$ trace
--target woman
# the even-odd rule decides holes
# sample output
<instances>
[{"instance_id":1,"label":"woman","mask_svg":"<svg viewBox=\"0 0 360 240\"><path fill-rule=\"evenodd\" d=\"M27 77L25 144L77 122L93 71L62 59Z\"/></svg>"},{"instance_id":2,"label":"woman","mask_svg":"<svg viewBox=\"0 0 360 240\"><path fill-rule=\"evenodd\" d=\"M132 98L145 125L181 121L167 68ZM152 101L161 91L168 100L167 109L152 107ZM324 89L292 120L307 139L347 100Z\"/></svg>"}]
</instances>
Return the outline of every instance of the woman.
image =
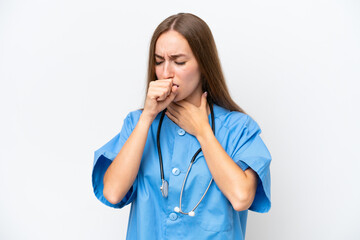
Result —
<instances>
[{"instance_id":1,"label":"woman","mask_svg":"<svg viewBox=\"0 0 360 240\"><path fill-rule=\"evenodd\" d=\"M259 212L267 212L270 208L270 154L259 135L261 131L257 123L233 102L229 94L222 72L215 44L210 30L205 22L195 15L181 13L167 18L155 30L150 44L147 87L144 108L139 110L130 112L125 119L121 132L95 152L93 172L93 186L96 197L106 205L116 208L121 208L132 202L128 226L127 239L244 239L248 209Z\"/></svg>"}]
</instances>

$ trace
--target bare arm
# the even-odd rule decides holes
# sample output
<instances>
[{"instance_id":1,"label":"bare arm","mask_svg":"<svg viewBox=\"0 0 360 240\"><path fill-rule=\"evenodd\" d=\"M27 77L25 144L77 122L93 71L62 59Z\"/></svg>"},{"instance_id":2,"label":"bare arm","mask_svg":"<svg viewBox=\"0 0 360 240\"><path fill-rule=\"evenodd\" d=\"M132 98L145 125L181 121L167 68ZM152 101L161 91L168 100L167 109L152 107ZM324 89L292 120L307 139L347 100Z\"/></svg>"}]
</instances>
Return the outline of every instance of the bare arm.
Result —
<instances>
[{"instance_id":1,"label":"bare arm","mask_svg":"<svg viewBox=\"0 0 360 240\"><path fill-rule=\"evenodd\" d=\"M257 173L250 168L244 171L235 163L223 148L214 135L210 126L208 119L206 95L205 93L201 97L200 107L186 101L180 101L169 105L168 108L167 116L178 125L197 138L200 144L207 164L213 178L220 190L225 195L232 205L235 210L240 211L248 209L251 205L255 197L257 185Z\"/></svg>"},{"instance_id":2,"label":"bare arm","mask_svg":"<svg viewBox=\"0 0 360 240\"><path fill-rule=\"evenodd\" d=\"M200 144L210 171L217 185L230 202L236 211L242 211L248 209L251 205L255 196L257 185L257 174L250 168L244 171L232 160L215 137L209 124L209 126L204 127L197 137Z\"/></svg>"},{"instance_id":3,"label":"bare arm","mask_svg":"<svg viewBox=\"0 0 360 240\"><path fill-rule=\"evenodd\" d=\"M121 201L128 191L133 184L137 175L139 168L148 133L150 127L153 120L152 118L147 116L142 113L140 118L135 128L129 137L116 157L108 168L104 176L104 187L103 192L104 196L110 203L115 204Z\"/></svg>"},{"instance_id":4,"label":"bare arm","mask_svg":"<svg viewBox=\"0 0 360 240\"><path fill-rule=\"evenodd\" d=\"M137 124L129 137L113 161L108 168L104 176L103 183L104 183L103 194L108 201L113 204L117 204L122 200L133 184L138 173L142 157L148 134L149 129L153 121L159 112L166 108L175 97L177 93L177 87L173 86L172 79L167 79L163 80L159 80L150 82L144 109Z\"/></svg>"}]
</instances>

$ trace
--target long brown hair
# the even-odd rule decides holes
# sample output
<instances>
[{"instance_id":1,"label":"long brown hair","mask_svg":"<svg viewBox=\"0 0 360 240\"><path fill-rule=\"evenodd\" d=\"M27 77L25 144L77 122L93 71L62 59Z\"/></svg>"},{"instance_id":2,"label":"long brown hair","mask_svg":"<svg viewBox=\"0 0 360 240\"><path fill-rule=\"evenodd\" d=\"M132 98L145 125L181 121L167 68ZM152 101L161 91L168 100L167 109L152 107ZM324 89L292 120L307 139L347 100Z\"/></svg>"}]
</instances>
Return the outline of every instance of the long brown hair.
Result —
<instances>
[{"instance_id":1,"label":"long brown hair","mask_svg":"<svg viewBox=\"0 0 360 240\"><path fill-rule=\"evenodd\" d=\"M151 40L149 51L148 68L146 94L147 93L150 82L157 80L155 69L155 49L156 43L160 35L170 30L174 30L184 36L187 41L198 63L201 74L202 90L208 92L208 100L231 111L238 111L246 114L244 110L233 101L230 95L225 81L213 36L209 27L201 18L189 13L178 13L167 18L162 22L158 26L155 30Z\"/></svg>"}]
</instances>

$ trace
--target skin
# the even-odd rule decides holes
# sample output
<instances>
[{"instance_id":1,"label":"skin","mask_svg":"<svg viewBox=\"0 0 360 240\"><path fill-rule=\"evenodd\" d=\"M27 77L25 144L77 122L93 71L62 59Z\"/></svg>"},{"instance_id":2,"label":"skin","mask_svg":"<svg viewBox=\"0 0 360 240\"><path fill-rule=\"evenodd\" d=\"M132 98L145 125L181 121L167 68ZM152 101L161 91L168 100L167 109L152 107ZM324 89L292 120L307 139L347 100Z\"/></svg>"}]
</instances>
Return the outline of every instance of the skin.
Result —
<instances>
[{"instance_id":1,"label":"skin","mask_svg":"<svg viewBox=\"0 0 360 240\"><path fill-rule=\"evenodd\" d=\"M173 86L176 95L172 102L168 105L166 115L172 120L173 113L181 106L188 103L191 112L195 114L193 118L183 119L183 125L188 133L196 136L196 131L200 129L203 122L208 122L208 115L210 111L208 107L204 109L200 108L200 101L203 94L200 81L201 73L196 59L192 52L190 47L186 39L182 35L175 31L170 31L161 35L157 41L155 51L156 61L155 72L158 79L164 79L155 81L155 85L161 81L162 82L170 83L179 85L179 87ZM158 101L165 100L163 96L158 99ZM149 92L153 92L151 88Z\"/></svg>"},{"instance_id":2,"label":"skin","mask_svg":"<svg viewBox=\"0 0 360 240\"><path fill-rule=\"evenodd\" d=\"M155 68L155 72L158 80L154 81L150 83L144 109L145 114L154 119L158 113L164 109L172 106L184 100L196 106L200 106L200 100L202 94L200 77L201 75L198 64L186 40L182 35L175 31L168 31L160 36L156 42L155 51L155 59L156 63ZM210 112L209 109L205 111L205 115Z\"/></svg>"},{"instance_id":3,"label":"skin","mask_svg":"<svg viewBox=\"0 0 360 240\"><path fill-rule=\"evenodd\" d=\"M138 172L149 128L158 113L167 108L166 116L183 129L197 138L200 144L209 169L218 187L230 202L235 210L240 211L248 209L252 203L256 192L257 182L257 174L250 168L244 171L230 158L213 134L208 118L210 111L206 99L206 94L201 91L201 75L198 64L186 39L178 32L172 30L162 34L157 41L155 49L156 61L155 72L158 80L151 82L149 86L144 109L134 130L104 175L104 197L114 204L120 202L132 185Z\"/></svg>"}]
</instances>

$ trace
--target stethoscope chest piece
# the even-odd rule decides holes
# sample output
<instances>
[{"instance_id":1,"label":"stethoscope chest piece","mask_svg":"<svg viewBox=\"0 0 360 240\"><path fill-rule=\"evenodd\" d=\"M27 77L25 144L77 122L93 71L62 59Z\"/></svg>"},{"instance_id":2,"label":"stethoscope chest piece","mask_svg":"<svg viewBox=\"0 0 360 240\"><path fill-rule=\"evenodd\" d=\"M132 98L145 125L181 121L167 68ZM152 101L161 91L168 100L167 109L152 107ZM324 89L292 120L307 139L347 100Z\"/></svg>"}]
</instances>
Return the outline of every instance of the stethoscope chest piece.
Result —
<instances>
[{"instance_id":1,"label":"stethoscope chest piece","mask_svg":"<svg viewBox=\"0 0 360 240\"><path fill-rule=\"evenodd\" d=\"M162 196L165 198L167 198L168 194L168 182L166 180L162 179L162 187L161 185L160 189L162 193Z\"/></svg>"}]
</instances>

